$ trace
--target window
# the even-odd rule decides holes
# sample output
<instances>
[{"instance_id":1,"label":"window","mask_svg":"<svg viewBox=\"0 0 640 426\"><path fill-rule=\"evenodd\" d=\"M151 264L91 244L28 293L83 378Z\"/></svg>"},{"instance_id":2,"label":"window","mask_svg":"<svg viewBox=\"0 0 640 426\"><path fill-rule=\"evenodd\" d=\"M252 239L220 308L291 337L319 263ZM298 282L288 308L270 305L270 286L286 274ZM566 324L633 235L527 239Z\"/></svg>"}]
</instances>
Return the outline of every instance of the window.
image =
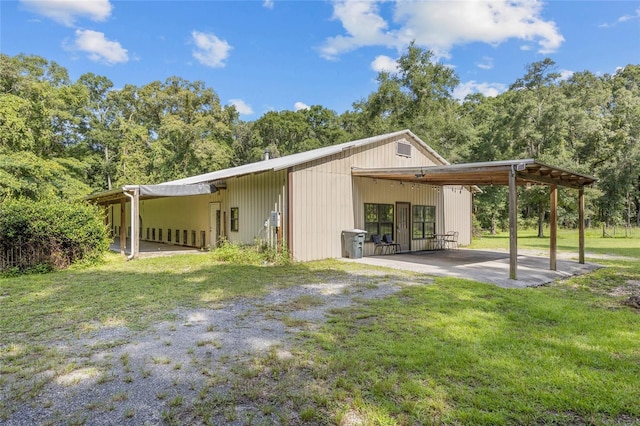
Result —
<instances>
[{"instance_id":1,"label":"window","mask_svg":"<svg viewBox=\"0 0 640 426\"><path fill-rule=\"evenodd\" d=\"M364 203L365 229L369 236L373 234L381 235L390 234L393 236L394 220L394 206L390 204L374 204Z\"/></svg>"},{"instance_id":2,"label":"window","mask_svg":"<svg viewBox=\"0 0 640 426\"><path fill-rule=\"evenodd\" d=\"M239 208L237 207L232 207L230 210L230 230L233 231L237 232L239 229Z\"/></svg>"},{"instance_id":3,"label":"window","mask_svg":"<svg viewBox=\"0 0 640 426\"><path fill-rule=\"evenodd\" d=\"M434 237L435 232L435 224L436 210L435 206L414 205L412 209L412 239L421 239Z\"/></svg>"}]
</instances>

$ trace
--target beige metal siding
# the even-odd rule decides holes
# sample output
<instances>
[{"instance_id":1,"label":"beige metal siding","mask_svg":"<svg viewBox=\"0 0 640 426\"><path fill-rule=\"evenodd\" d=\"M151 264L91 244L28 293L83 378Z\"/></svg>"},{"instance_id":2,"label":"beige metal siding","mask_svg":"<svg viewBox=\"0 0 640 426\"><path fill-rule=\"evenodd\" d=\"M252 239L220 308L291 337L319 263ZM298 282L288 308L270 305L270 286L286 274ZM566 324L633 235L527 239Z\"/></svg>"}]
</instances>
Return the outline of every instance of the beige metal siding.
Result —
<instances>
[{"instance_id":1,"label":"beige metal siding","mask_svg":"<svg viewBox=\"0 0 640 426\"><path fill-rule=\"evenodd\" d=\"M192 245L192 231L196 232L196 247L201 245L201 231L205 231L205 246L209 246L210 236L209 204L213 202L221 202L223 234L231 241L253 244L257 239L274 242L276 234L274 228L265 228L264 224L269 218L271 210L281 212L283 230L282 237L286 242L286 228L284 228L284 214L286 207L286 171L280 172L269 172L228 179L227 188L210 195L183 197L169 197L140 201L142 239L147 240L147 229L155 229L156 241L160 241L158 229L162 229L162 242L168 242L167 230L171 229L171 243L175 243L175 231L180 230L180 244L184 246L183 231L187 229L188 245ZM230 232L230 210L233 206L239 208L239 228L237 232ZM120 222L119 203L114 210L113 224L118 226ZM127 226L129 226L129 203L127 203Z\"/></svg>"},{"instance_id":2,"label":"beige metal siding","mask_svg":"<svg viewBox=\"0 0 640 426\"><path fill-rule=\"evenodd\" d=\"M226 212L226 226L228 239L235 242L252 243L257 239L264 240L271 240L276 230L265 228L265 221L269 220L271 211L279 211L281 215L281 224L283 231L283 241L286 241L286 229L283 215L286 211L286 196L287 192L286 181L286 170L275 172L268 172L227 179L227 195L226 205L222 205L222 210ZM239 207L239 228L237 232L230 232L230 211L231 207ZM272 235L268 234L270 230Z\"/></svg>"},{"instance_id":3,"label":"beige metal siding","mask_svg":"<svg viewBox=\"0 0 640 426\"><path fill-rule=\"evenodd\" d=\"M362 211L364 202L388 203L407 202L413 204L437 202L437 191L422 185L422 190L411 190L410 186L401 190L390 188L380 191L384 187L381 180L375 186L372 180L351 177L351 167L404 167L426 165L440 165L433 156L417 144L402 137L395 137L373 144L347 151L294 168L292 181L293 253L294 258L301 261L341 256L341 232L346 229L363 227L364 215ZM412 144L412 157L396 156L396 144L398 140ZM424 247L427 241L412 241L412 250L418 250ZM441 208L438 208L438 227L443 223ZM365 254L369 253L370 248L368 243L365 248Z\"/></svg>"},{"instance_id":4,"label":"beige metal siding","mask_svg":"<svg viewBox=\"0 0 640 426\"><path fill-rule=\"evenodd\" d=\"M468 187L452 186L443 186L444 202L444 208L446 213L444 223L445 227L445 231L459 231L458 241L460 245L468 245L471 243L472 211L472 195Z\"/></svg>"},{"instance_id":5,"label":"beige metal siding","mask_svg":"<svg viewBox=\"0 0 640 426\"><path fill-rule=\"evenodd\" d=\"M364 203L393 204L395 214L395 203L400 202L405 202L411 205L423 205L436 206L436 233L444 232L444 217L442 205L442 196L440 188L428 185L403 183L403 185L396 181L374 180L374 179L354 177L354 204L355 228L364 229ZM433 242L428 239L410 239L411 251L426 250L432 248ZM372 255L374 251L374 244L368 241L365 245L364 256Z\"/></svg>"},{"instance_id":6,"label":"beige metal siding","mask_svg":"<svg viewBox=\"0 0 640 426\"><path fill-rule=\"evenodd\" d=\"M324 171L303 170L296 173L293 182L294 187L292 204L293 228L293 258L302 261L332 257L341 257L341 231L345 229L353 229L352 184L350 174L341 174Z\"/></svg>"},{"instance_id":7,"label":"beige metal siding","mask_svg":"<svg viewBox=\"0 0 640 426\"><path fill-rule=\"evenodd\" d=\"M179 244L199 247L209 245L210 232L209 213L209 202L223 202L223 194L222 191L213 194L196 196L160 198L140 201L140 208L142 239L147 241L147 228L156 229L156 241L160 241L158 229L163 229L162 242L169 242L167 231L171 229L171 242L175 244L175 231L179 230L180 240ZM196 244L192 240L192 231L196 232ZM203 243L201 236L201 231L205 231L205 239ZM184 230L187 230L187 241L184 241Z\"/></svg>"}]
</instances>

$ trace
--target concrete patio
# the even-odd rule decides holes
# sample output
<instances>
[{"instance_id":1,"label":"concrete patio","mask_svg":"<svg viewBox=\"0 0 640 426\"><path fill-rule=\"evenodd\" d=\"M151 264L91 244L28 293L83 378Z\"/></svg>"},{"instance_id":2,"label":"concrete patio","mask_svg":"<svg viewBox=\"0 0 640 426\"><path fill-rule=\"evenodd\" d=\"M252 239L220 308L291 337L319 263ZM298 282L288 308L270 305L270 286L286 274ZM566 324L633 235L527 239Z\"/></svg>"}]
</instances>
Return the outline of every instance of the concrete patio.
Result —
<instances>
[{"instance_id":1,"label":"concrete patio","mask_svg":"<svg viewBox=\"0 0 640 426\"><path fill-rule=\"evenodd\" d=\"M538 286L546 284L555 280L588 273L602 266L591 263L580 264L577 260L563 259L558 256L556 271L549 270L549 258L519 251L518 259L517 280L509 279L509 252L464 249L444 250L401 253L393 255L371 256L358 259L342 259L358 263L416 272L438 276L444 276L474 280L494 284L504 288L521 288Z\"/></svg>"},{"instance_id":2,"label":"concrete patio","mask_svg":"<svg viewBox=\"0 0 640 426\"><path fill-rule=\"evenodd\" d=\"M602 267L593 263L580 264L577 260L571 260L572 253L559 253L556 271L549 270L549 257L543 253L520 250L518 257L518 280L509 279L509 253L505 251L474 250L461 248L454 250L443 250L411 252L388 255L370 256L358 259L343 258L344 261L416 272L431 275L469 279L494 284L504 288L520 288L540 286L555 280L588 273ZM200 253L207 252L197 248L146 241L140 241L139 258L175 255L175 254ZM119 237L110 246L111 251L120 252ZM126 253L129 254L130 244L128 239Z\"/></svg>"},{"instance_id":3,"label":"concrete patio","mask_svg":"<svg viewBox=\"0 0 640 426\"><path fill-rule=\"evenodd\" d=\"M140 241L138 258L142 258L175 255L173 254L201 253L206 252L196 248L184 246L145 241ZM120 253L120 238L116 237L110 245L110 250L116 252ZM126 241L126 254L129 255L131 247L129 238Z\"/></svg>"}]
</instances>

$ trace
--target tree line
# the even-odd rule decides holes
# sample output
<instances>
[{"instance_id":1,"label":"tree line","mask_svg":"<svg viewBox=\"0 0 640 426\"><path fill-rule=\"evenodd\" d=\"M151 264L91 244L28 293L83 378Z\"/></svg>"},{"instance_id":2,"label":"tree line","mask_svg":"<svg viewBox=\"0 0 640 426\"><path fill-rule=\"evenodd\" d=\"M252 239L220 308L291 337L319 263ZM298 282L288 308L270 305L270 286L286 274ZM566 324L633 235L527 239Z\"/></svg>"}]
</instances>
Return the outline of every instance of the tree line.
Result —
<instances>
[{"instance_id":1,"label":"tree line","mask_svg":"<svg viewBox=\"0 0 640 426\"><path fill-rule=\"evenodd\" d=\"M215 91L199 81L191 82L176 76L141 86L128 85L116 90L109 78L88 72L72 82L65 68L42 57L21 54L12 57L0 53L0 202L12 199L78 199L90 193L130 184L156 183L257 161L267 149L272 156L280 156L408 128L452 163L530 158L597 177L599 182L588 190L587 217L594 223L640 225L640 65L631 64L611 74L598 75L585 70L563 80L550 58L524 66L522 75L503 93L492 98L473 93L460 102L452 96L460 80L453 69L435 61L431 52L410 44L398 61L398 71L378 73L376 90L353 103L351 109L341 114L320 105L297 111L269 111L255 121L242 121L234 106L222 105ZM475 196L474 211L478 226L495 231L506 223L508 214L504 187L482 187L483 192ZM521 188L521 218L530 225L537 225L541 234L550 202L546 187ZM559 196L560 217L566 226L576 226L577 202L574 196Z\"/></svg>"}]
</instances>

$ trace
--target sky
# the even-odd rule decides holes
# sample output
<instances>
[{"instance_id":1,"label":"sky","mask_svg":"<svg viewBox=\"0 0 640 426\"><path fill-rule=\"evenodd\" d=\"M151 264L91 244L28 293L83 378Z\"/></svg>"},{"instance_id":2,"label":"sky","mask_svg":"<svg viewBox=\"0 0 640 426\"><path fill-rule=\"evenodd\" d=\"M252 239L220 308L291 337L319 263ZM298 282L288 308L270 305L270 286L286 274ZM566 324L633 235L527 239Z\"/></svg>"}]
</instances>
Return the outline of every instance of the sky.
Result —
<instances>
[{"instance_id":1,"label":"sky","mask_svg":"<svg viewBox=\"0 0 640 426\"><path fill-rule=\"evenodd\" d=\"M0 0L0 52L11 56L21 53L41 56L65 67L73 80L88 72L108 77L117 89L127 84L142 85L176 75L190 81L200 80L217 93L223 105L234 104L244 121L256 120L268 111L296 110L318 104L342 114L377 89L376 77L380 71L393 71L397 60L411 42L432 52L434 60L453 68L461 83L453 93L458 99L475 92L496 96L525 74L527 65L550 57L556 64L556 71L568 79L573 72L588 71L598 75L611 74L629 64L640 64L640 0L599 1L591 0L540 1L536 0L386 0L382 1L320 0L169 1L51 0Z\"/></svg>"}]
</instances>

